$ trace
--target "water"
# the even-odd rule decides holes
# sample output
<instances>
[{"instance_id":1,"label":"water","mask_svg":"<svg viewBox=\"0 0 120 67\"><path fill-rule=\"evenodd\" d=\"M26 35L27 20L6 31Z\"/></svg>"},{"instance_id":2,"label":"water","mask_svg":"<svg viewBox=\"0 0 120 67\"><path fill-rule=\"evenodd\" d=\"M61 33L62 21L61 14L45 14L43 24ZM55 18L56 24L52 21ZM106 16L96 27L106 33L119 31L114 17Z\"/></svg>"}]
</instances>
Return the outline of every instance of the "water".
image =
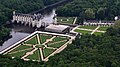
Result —
<instances>
[{"instance_id":1,"label":"water","mask_svg":"<svg viewBox=\"0 0 120 67\"><path fill-rule=\"evenodd\" d=\"M10 35L12 35L12 38L9 39L3 43L3 46L0 46L0 51L1 51L12 45L17 42L29 35L31 33L35 31L35 29L33 28L28 27L21 25L14 25L13 27ZM52 10L46 10L40 13L44 16L43 22L52 23L53 22L53 18L55 14L55 9L50 9Z\"/></svg>"},{"instance_id":2,"label":"water","mask_svg":"<svg viewBox=\"0 0 120 67\"><path fill-rule=\"evenodd\" d=\"M29 33L17 32L11 31L12 38L11 38L8 40L4 42L3 46L0 46L0 51L1 51L10 46L19 41L25 37L29 35Z\"/></svg>"}]
</instances>

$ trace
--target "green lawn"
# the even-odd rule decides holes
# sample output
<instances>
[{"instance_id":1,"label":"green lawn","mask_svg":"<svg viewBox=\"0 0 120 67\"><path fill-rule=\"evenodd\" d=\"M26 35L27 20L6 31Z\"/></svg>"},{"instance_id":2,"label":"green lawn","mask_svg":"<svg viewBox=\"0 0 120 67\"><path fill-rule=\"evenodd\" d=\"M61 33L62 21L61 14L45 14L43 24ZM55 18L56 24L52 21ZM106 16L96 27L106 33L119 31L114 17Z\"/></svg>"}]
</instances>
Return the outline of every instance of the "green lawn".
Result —
<instances>
[{"instance_id":1,"label":"green lawn","mask_svg":"<svg viewBox=\"0 0 120 67\"><path fill-rule=\"evenodd\" d=\"M104 33L98 32L93 33L96 35L100 35Z\"/></svg>"},{"instance_id":2,"label":"green lawn","mask_svg":"<svg viewBox=\"0 0 120 67\"><path fill-rule=\"evenodd\" d=\"M57 20L57 22L62 23L69 24L73 24L75 18L73 17L58 17ZM62 18L62 22L61 20ZM68 18L68 22L67 20Z\"/></svg>"},{"instance_id":3,"label":"green lawn","mask_svg":"<svg viewBox=\"0 0 120 67\"><path fill-rule=\"evenodd\" d=\"M37 45L34 47L38 48L42 48L46 46L39 44L41 45Z\"/></svg>"},{"instance_id":4,"label":"green lawn","mask_svg":"<svg viewBox=\"0 0 120 67\"><path fill-rule=\"evenodd\" d=\"M31 48L33 48L31 46L21 45L20 46L10 52L13 52L26 49Z\"/></svg>"},{"instance_id":5,"label":"green lawn","mask_svg":"<svg viewBox=\"0 0 120 67\"><path fill-rule=\"evenodd\" d=\"M106 31L109 27L101 27L97 30L103 31Z\"/></svg>"},{"instance_id":6,"label":"green lawn","mask_svg":"<svg viewBox=\"0 0 120 67\"><path fill-rule=\"evenodd\" d=\"M40 39L42 44L43 43L48 39L52 38L52 35L50 35L40 34Z\"/></svg>"},{"instance_id":7,"label":"green lawn","mask_svg":"<svg viewBox=\"0 0 120 67\"><path fill-rule=\"evenodd\" d=\"M25 42L25 44L37 44L38 42L37 41L37 37L36 36L31 39Z\"/></svg>"},{"instance_id":8,"label":"green lawn","mask_svg":"<svg viewBox=\"0 0 120 67\"><path fill-rule=\"evenodd\" d=\"M29 55L27 58L31 60L40 60L41 62L41 58L40 51L38 50L36 51L35 51L33 55Z\"/></svg>"},{"instance_id":9,"label":"green lawn","mask_svg":"<svg viewBox=\"0 0 120 67\"><path fill-rule=\"evenodd\" d=\"M28 52L32 50L27 50L25 51L19 52L11 54L8 54L8 56L20 58L26 54Z\"/></svg>"},{"instance_id":10,"label":"green lawn","mask_svg":"<svg viewBox=\"0 0 120 67\"><path fill-rule=\"evenodd\" d=\"M94 30L95 28L96 30L97 26L81 26L78 28L90 29Z\"/></svg>"},{"instance_id":11,"label":"green lawn","mask_svg":"<svg viewBox=\"0 0 120 67\"><path fill-rule=\"evenodd\" d=\"M65 37L62 37L58 36L54 38L53 41L54 42L62 41L63 40L67 40L69 38Z\"/></svg>"},{"instance_id":12,"label":"green lawn","mask_svg":"<svg viewBox=\"0 0 120 67\"><path fill-rule=\"evenodd\" d=\"M50 47L58 48L65 44L67 42L65 41L63 42L62 42L54 44L49 45L48 43L49 48Z\"/></svg>"},{"instance_id":13,"label":"green lawn","mask_svg":"<svg viewBox=\"0 0 120 67\"><path fill-rule=\"evenodd\" d=\"M53 49L49 49L45 48L44 50L43 48L44 57L46 57L50 55L52 53L53 53L54 50Z\"/></svg>"},{"instance_id":14,"label":"green lawn","mask_svg":"<svg viewBox=\"0 0 120 67\"><path fill-rule=\"evenodd\" d=\"M75 32L81 33L84 34L89 34L93 31L89 31L76 29Z\"/></svg>"}]
</instances>

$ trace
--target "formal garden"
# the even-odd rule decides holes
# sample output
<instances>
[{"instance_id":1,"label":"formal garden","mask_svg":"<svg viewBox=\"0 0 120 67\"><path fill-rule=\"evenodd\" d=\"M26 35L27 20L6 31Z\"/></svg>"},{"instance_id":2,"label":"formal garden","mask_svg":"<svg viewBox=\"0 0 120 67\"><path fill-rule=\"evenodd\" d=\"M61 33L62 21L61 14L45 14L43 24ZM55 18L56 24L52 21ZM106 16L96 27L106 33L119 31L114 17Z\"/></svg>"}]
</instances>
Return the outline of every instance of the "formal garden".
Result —
<instances>
[{"instance_id":1,"label":"formal garden","mask_svg":"<svg viewBox=\"0 0 120 67\"><path fill-rule=\"evenodd\" d=\"M73 23L75 19L75 17L57 17L57 22L63 24L73 24Z\"/></svg>"},{"instance_id":2,"label":"formal garden","mask_svg":"<svg viewBox=\"0 0 120 67\"><path fill-rule=\"evenodd\" d=\"M101 27L97 30L103 31L106 31L109 27Z\"/></svg>"},{"instance_id":3,"label":"formal garden","mask_svg":"<svg viewBox=\"0 0 120 67\"><path fill-rule=\"evenodd\" d=\"M79 33L82 33L82 34L91 34L96 29L96 31L93 34L95 34L95 35L100 35L106 32L106 31L110 27L100 26L99 28L98 26L80 26L76 28L74 31ZM98 27L98 28L97 27ZM97 29L96 28L97 28Z\"/></svg>"},{"instance_id":4,"label":"formal garden","mask_svg":"<svg viewBox=\"0 0 120 67\"><path fill-rule=\"evenodd\" d=\"M77 29L74 30L74 31L79 33L86 34L90 34L92 31L83 30Z\"/></svg>"},{"instance_id":5,"label":"formal garden","mask_svg":"<svg viewBox=\"0 0 120 67\"><path fill-rule=\"evenodd\" d=\"M98 27L96 26L79 26L79 28L88 29L94 30L94 29Z\"/></svg>"},{"instance_id":6,"label":"formal garden","mask_svg":"<svg viewBox=\"0 0 120 67\"><path fill-rule=\"evenodd\" d=\"M61 47L63 45L69 41L69 37L59 36L54 35L42 34L37 34L27 39L16 46L8 51L7 55L12 57L13 58L20 58L25 60L40 61L38 62L42 61L55 51Z\"/></svg>"}]
</instances>

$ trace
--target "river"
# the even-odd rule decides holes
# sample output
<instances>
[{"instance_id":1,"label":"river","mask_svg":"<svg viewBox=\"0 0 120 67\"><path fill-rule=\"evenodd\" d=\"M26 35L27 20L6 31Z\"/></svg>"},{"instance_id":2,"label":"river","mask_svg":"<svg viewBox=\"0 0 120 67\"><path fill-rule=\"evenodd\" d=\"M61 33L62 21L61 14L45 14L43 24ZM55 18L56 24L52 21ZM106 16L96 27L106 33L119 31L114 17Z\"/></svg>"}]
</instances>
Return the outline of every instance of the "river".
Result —
<instances>
[{"instance_id":1,"label":"river","mask_svg":"<svg viewBox=\"0 0 120 67\"><path fill-rule=\"evenodd\" d=\"M26 27L28 26L18 25L20 24L16 25L17 24L13 25L11 29L12 31L11 30L10 35L13 37L4 42L2 46L0 46L0 52L10 46L24 38L36 30L34 28ZM40 13L44 16L43 21L46 22L52 23L53 21L53 17L55 13L56 10L54 9L47 9L49 10L45 10Z\"/></svg>"}]
</instances>

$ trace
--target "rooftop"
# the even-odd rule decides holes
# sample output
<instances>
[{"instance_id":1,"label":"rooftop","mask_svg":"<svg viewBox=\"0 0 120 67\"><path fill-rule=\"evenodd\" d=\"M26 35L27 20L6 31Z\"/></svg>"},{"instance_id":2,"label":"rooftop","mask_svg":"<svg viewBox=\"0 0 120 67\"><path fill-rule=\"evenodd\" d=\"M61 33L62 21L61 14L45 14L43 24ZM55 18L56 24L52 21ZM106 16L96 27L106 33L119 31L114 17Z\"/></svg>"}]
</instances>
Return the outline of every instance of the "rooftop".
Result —
<instances>
[{"instance_id":1,"label":"rooftop","mask_svg":"<svg viewBox=\"0 0 120 67\"><path fill-rule=\"evenodd\" d=\"M47 31L58 32L62 32L63 31L70 26L62 25L56 25L50 24L49 26L44 29Z\"/></svg>"}]
</instances>

